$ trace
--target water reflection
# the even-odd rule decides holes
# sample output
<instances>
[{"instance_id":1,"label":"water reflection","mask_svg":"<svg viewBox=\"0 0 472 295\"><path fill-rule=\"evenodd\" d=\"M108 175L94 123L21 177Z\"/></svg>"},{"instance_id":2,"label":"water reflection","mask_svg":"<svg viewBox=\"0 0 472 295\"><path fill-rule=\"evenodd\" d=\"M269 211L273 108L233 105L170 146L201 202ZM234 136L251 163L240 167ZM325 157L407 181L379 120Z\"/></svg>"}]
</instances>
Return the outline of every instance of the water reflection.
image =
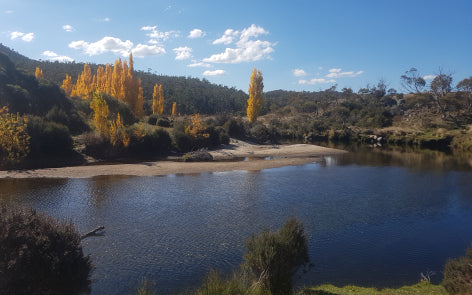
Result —
<instances>
[{"instance_id":1,"label":"water reflection","mask_svg":"<svg viewBox=\"0 0 472 295\"><path fill-rule=\"evenodd\" d=\"M87 179L55 180L41 179L18 180L0 179L0 198L14 203L32 206L60 218L71 218L83 233L100 225L105 226L105 235L84 240L85 250L92 255L96 269L93 274L93 294L117 293L130 294L143 276L155 280L161 294L175 293L183 288L196 286L208 270L214 267L228 273L240 264L244 250L244 242L250 235L264 228L275 229L281 226L287 216L294 215L303 221L310 237L309 253L316 267L299 281L300 284L330 283L390 287L417 282L419 273L428 269L440 272L447 258L462 255L472 240L472 192L471 173L460 169L449 170L434 157L392 151L367 154L360 153L325 158L322 163L265 170L258 172L236 171L160 177L98 177Z\"/></svg>"}]
</instances>

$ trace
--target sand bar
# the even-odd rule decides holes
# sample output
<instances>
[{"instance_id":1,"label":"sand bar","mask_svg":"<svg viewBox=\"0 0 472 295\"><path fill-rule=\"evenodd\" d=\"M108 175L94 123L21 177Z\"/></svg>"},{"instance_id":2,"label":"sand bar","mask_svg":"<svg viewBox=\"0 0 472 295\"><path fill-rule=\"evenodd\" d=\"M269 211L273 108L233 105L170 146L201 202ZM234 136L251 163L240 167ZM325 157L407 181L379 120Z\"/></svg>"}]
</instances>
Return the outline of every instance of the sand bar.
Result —
<instances>
[{"instance_id":1,"label":"sand bar","mask_svg":"<svg viewBox=\"0 0 472 295\"><path fill-rule=\"evenodd\" d=\"M106 164L50 168L26 170L18 170L0 171L0 178L87 178L96 176L111 175L144 176L155 176L175 174L192 174L206 172L231 171L236 170L256 171L279 167L301 165L314 162L318 160L323 156L339 154L345 151L306 144L284 145L258 145L236 140L231 140L231 143L221 148L210 152L214 158L214 162L189 162L167 161L157 161L128 164Z\"/></svg>"}]
</instances>

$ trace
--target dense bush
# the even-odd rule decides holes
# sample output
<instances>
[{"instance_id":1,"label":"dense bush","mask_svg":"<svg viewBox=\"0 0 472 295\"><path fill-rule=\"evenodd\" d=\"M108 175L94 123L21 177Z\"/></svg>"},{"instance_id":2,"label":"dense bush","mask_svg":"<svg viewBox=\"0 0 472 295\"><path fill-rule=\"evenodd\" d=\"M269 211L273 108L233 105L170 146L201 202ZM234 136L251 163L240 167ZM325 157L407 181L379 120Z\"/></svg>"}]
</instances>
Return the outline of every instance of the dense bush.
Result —
<instances>
[{"instance_id":1,"label":"dense bush","mask_svg":"<svg viewBox=\"0 0 472 295\"><path fill-rule=\"evenodd\" d=\"M141 137L139 136L132 136L129 148L129 151L135 155L166 155L170 150L172 146L172 141L169 135L165 130L161 129L157 129L150 132Z\"/></svg>"},{"instance_id":2,"label":"dense bush","mask_svg":"<svg viewBox=\"0 0 472 295\"><path fill-rule=\"evenodd\" d=\"M466 256L456 259L452 259L447 262L445 266L444 273L444 278L442 283L447 291L451 294L471 294L472 290L472 246L466 252Z\"/></svg>"},{"instance_id":3,"label":"dense bush","mask_svg":"<svg viewBox=\"0 0 472 295\"><path fill-rule=\"evenodd\" d=\"M54 219L31 209L22 209L9 207L0 203L0 294L46 294L50 295L73 294L81 294L90 292L90 276L92 269L90 258L84 255L80 243L82 238L71 222L58 222Z\"/></svg>"},{"instance_id":4,"label":"dense bush","mask_svg":"<svg viewBox=\"0 0 472 295\"><path fill-rule=\"evenodd\" d=\"M54 122L46 121L39 117L30 117L26 129L30 139L30 156L32 156L66 154L71 153L73 146L73 142L69 130L66 126Z\"/></svg>"},{"instance_id":5,"label":"dense bush","mask_svg":"<svg viewBox=\"0 0 472 295\"><path fill-rule=\"evenodd\" d=\"M263 288L270 290L271 294L276 295L278 294L283 295L290 294L292 287L292 278L299 267L309 262L307 239L303 225L293 217L288 219L282 228L277 232L273 232L265 230L257 235L252 235L250 239L246 242L247 251L244 255L244 262L243 266L251 271L258 279L258 284Z\"/></svg>"},{"instance_id":6,"label":"dense bush","mask_svg":"<svg viewBox=\"0 0 472 295\"><path fill-rule=\"evenodd\" d=\"M241 119L237 119L231 118L223 125L223 127L228 135L232 137L240 139L244 139L246 135L246 132L244 124L242 120Z\"/></svg>"}]
</instances>

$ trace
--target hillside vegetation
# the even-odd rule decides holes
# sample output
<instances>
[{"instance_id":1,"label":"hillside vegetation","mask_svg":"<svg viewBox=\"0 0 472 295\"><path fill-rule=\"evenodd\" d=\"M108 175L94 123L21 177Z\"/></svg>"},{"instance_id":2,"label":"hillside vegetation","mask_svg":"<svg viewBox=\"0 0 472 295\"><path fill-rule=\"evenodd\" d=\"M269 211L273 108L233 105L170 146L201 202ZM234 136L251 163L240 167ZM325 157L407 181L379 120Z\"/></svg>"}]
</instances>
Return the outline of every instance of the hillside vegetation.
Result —
<instances>
[{"instance_id":1,"label":"hillside vegetation","mask_svg":"<svg viewBox=\"0 0 472 295\"><path fill-rule=\"evenodd\" d=\"M258 98L257 114L246 117L249 95L242 91L195 78L161 76L150 72L134 71L132 56L126 61L118 60L108 66L91 64L38 61L30 59L0 44L0 107L5 107L0 115L5 125L12 124L27 134L22 144L29 143L23 150L9 154L27 155L26 160L42 158L46 155L84 155L100 159L149 158L213 147L229 142L229 137L249 140L259 143L273 143L288 141L355 143L382 146L388 144L442 150L453 150L468 154L472 151L472 77L453 85L453 76L441 73L428 85L413 67L400 78L409 93L404 94L388 87L385 81L360 89L357 93L348 87L338 90L336 85L322 91L302 92L279 90L262 93L262 71L258 71L254 81L259 81L262 99ZM8 165L3 161L0 166L16 166L24 160L22 156ZM1 150L19 150L5 140ZM25 117L24 121L10 119L13 114ZM21 122L29 122L24 126L17 125Z\"/></svg>"}]
</instances>

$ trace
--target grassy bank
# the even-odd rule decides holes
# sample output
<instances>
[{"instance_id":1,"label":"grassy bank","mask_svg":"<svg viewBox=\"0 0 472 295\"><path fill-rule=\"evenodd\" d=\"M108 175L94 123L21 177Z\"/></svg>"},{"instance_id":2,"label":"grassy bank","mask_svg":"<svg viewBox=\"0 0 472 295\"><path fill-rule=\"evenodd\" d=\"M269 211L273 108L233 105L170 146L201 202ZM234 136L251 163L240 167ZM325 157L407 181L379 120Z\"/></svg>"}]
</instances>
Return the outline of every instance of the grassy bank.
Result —
<instances>
[{"instance_id":1,"label":"grassy bank","mask_svg":"<svg viewBox=\"0 0 472 295\"><path fill-rule=\"evenodd\" d=\"M298 293L298 295L408 295L412 294L419 295L437 295L442 294L446 295L448 294L442 285L434 285L424 281L417 284L410 286L404 286L400 288L396 289L384 289L380 290L373 288L369 288L354 286L336 287L332 285L324 285L316 287L304 289L304 290Z\"/></svg>"}]
</instances>

